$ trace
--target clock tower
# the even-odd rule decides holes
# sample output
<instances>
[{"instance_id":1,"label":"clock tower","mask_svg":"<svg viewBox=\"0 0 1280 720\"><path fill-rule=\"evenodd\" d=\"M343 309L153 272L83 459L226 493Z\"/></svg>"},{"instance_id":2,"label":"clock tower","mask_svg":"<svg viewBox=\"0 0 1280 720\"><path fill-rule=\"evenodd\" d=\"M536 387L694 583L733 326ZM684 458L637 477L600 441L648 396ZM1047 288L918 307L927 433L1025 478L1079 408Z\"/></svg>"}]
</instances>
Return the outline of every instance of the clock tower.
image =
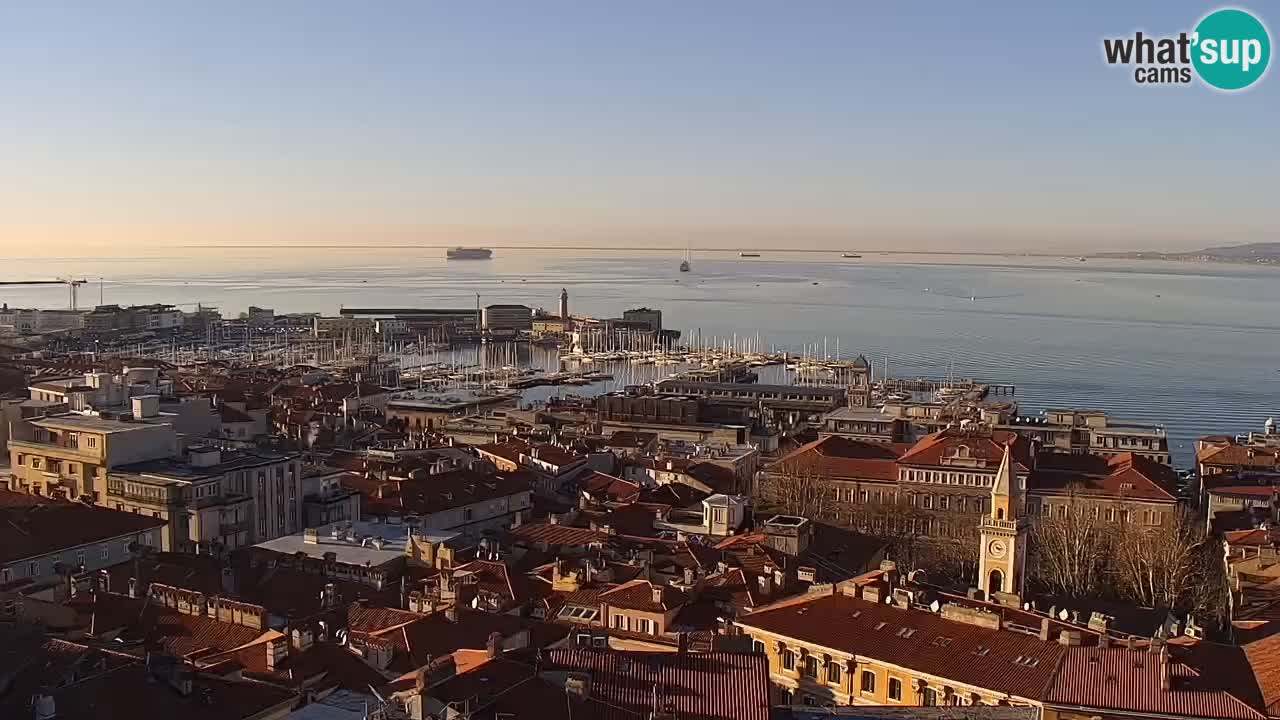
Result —
<instances>
[{"instance_id":1,"label":"clock tower","mask_svg":"<svg viewBox=\"0 0 1280 720\"><path fill-rule=\"evenodd\" d=\"M990 512L984 516L980 524L979 575L978 584L990 601L994 592L1021 596L1023 591L1028 523L1021 515L1022 489L1014 473L1011 452L1012 440L1003 446L1003 456L991 489Z\"/></svg>"}]
</instances>

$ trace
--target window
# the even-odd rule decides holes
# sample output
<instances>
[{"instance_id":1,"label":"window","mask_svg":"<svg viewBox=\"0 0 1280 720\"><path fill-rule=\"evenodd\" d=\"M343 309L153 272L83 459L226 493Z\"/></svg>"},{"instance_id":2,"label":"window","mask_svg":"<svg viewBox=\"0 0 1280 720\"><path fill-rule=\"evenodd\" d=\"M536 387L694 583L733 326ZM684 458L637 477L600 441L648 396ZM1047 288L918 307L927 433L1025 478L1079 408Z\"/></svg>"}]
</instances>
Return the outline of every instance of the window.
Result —
<instances>
[{"instance_id":1,"label":"window","mask_svg":"<svg viewBox=\"0 0 1280 720\"><path fill-rule=\"evenodd\" d=\"M0 568L0 583L8 583L11 578L11 570L8 568Z\"/></svg>"},{"instance_id":2,"label":"window","mask_svg":"<svg viewBox=\"0 0 1280 720\"><path fill-rule=\"evenodd\" d=\"M41 469L42 465L42 458L34 456L32 456L31 461L31 467L34 469Z\"/></svg>"},{"instance_id":3,"label":"window","mask_svg":"<svg viewBox=\"0 0 1280 720\"><path fill-rule=\"evenodd\" d=\"M614 629L629 630L629 617L621 614L615 614L613 625Z\"/></svg>"},{"instance_id":4,"label":"window","mask_svg":"<svg viewBox=\"0 0 1280 720\"><path fill-rule=\"evenodd\" d=\"M759 640L754 640L753 643L753 652L760 653L762 654L766 652L765 644Z\"/></svg>"},{"instance_id":5,"label":"window","mask_svg":"<svg viewBox=\"0 0 1280 720\"><path fill-rule=\"evenodd\" d=\"M87 447L92 449L97 447L97 438L93 436L86 437Z\"/></svg>"},{"instance_id":6,"label":"window","mask_svg":"<svg viewBox=\"0 0 1280 720\"><path fill-rule=\"evenodd\" d=\"M842 668L839 662L833 660L828 662L827 667L827 683L838 684L842 682Z\"/></svg>"},{"instance_id":7,"label":"window","mask_svg":"<svg viewBox=\"0 0 1280 720\"><path fill-rule=\"evenodd\" d=\"M656 634L656 623L652 623L649 619L642 618L637 620L637 631L645 634L654 633Z\"/></svg>"},{"instance_id":8,"label":"window","mask_svg":"<svg viewBox=\"0 0 1280 720\"><path fill-rule=\"evenodd\" d=\"M39 561L30 561L28 564L28 577L35 577L39 576L40 572L40 565Z\"/></svg>"},{"instance_id":9,"label":"window","mask_svg":"<svg viewBox=\"0 0 1280 720\"><path fill-rule=\"evenodd\" d=\"M464 521L471 521L473 514L473 509L468 507L469 508L464 508L463 513L463 517Z\"/></svg>"},{"instance_id":10,"label":"window","mask_svg":"<svg viewBox=\"0 0 1280 720\"><path fill-rule=\"evenodd\" d=\"M936 706L938 703L937 691L932 688L924 688L922 695L922 706Z\"/></svg>"},{"instance_id":11,"label":"window","mask_svg":"<svg viewBox=\"0 0 1280 720\"><path fill-rule=\"evenodd\" d=\"M785 705L791 705L793 701L793 692L788 689L783 689L780 694L780 704Z\"/></svg>"},{"instance_id":12,"label":"window","mask_svg":"<svg viewBox=\"0 0 1280 720\"><path fill-rule=\"evenodd\" d=\"M795 651L783 650L781 654L781 662L784 670L794 670L795 666Z\"/></svg>"},{"instance_id":13,"label":"window","mask_svg":"<svg viewBox=\"0 0 1280 720\"><path fill-rule=\"evenodd\" d=\"M86 562L86 552L84 549L76 550L76 566L84 566Z\"/></svg>"},{"instance_id":14,"label":"window","mask_svg":"<svg viewBox=\"0 0 1280 720\"><path fill-rule=\"evenodd\" d=\"M74 432L70 432L66 434L67 443L67 447L77 449L79 448L79 434Z\"/></svg>"},{"instance_id":15,"label":"window","mask_svg":"<svg viewBox=\"0 0 1280 720\"><path fill-rule=\"evenodd\" d=\"M902 682L900 679L890 677L888 684L888 695L890 700L898 701L902 701Z\"/></svg>"},{"instance_id":16,"label":"window","mask_svg":"<svg viewBox=\"0 0 1280 720\"><path fill-rule=\"evenodd\" d=\"M876 688L876 677L874 671L864 670L861 676L861 684L860 688L862 693L874 693Z\"/></svg>"},{"instance_id":17,"label":"window","mask_svg":"<svg viewBox=\"0 0 1280 720\"><path fill-rule=\"evenodd\" d=\"M101 549L101 559L105 561L110 559L110 548L109 544L104 544Z\"/></svg>"},{"instance_id":18,"label":"window","mask_svg":"<svg viewBox=\"0 0 1280 720\"><path fill-rule=\"evenodd\" d=\"M818 658L812 655L805 656L803 671L804 676L816 679L818 675Z\"/></svg>"}]
</instances>

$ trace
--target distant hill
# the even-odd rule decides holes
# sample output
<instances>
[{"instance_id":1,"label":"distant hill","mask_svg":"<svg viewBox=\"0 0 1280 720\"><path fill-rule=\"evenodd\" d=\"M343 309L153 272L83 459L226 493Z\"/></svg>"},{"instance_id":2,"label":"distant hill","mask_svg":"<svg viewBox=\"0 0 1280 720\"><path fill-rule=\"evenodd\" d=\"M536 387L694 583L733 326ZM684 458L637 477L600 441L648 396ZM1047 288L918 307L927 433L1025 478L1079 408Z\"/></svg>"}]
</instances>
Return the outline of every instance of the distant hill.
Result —
<instances>
[{"instance_id":1,"label":"distant hill","mask_svg":"<svg viewBox=\"0 0 1280 720\"><path fill-rule=\"evenodd\" d=\"M1280 242L1271 242L1217 247L1187 252L1167 253L1147 251L1100 253L1093 257L1108 258L1210 262L1250 263L1255 264L1280 264Z\"/></svg>"}]
</instances>

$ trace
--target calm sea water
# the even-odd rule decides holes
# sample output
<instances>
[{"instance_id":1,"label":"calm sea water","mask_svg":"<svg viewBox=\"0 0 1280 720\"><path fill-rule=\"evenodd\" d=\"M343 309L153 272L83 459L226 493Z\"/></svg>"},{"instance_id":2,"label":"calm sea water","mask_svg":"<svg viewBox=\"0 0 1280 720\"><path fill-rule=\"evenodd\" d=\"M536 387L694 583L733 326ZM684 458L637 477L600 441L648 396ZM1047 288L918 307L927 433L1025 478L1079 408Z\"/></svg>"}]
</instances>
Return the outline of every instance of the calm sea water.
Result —
<instances>
[{"instance_id":1,"label":"calm sea water","mask_svg":"<svg viewBox=\"0 0 1280 720\"><path fill-rule=\"evenodd\" d=\"M691 273L678 273L679 256L670 253L500 250L491 261L445 262L442 250L393 249L200 249L167 251L140 258L0 259L0 280L41 279L69 275L104 280L100 289L107 303L205 303L233 316L253 303L281 312L314 311L333 313L344 306L474 307L478 292L483 303L515 302L555 309L560 288L568 288L572 312L607 317L640 305L663 309L665 325L709 338L760 337L765 345L797 350L806 345L831 354L865 354L882 371L886 357L893 375L965 376L1014 384L1024 413L1055 406L1099 407L1120 419L1166 424L1180 465L1190 463L1195 436L1260 429L1267 416L1280 416L1280 270L1237 266L1016 257L869 255L855 261L832 255L770 253L749 260L732 253L695 253ZM12 306L66 307L65 287L0 287L0 300ZM99 285L81 287L81 305L98 302Z\"/></svg>"}]
</instances>

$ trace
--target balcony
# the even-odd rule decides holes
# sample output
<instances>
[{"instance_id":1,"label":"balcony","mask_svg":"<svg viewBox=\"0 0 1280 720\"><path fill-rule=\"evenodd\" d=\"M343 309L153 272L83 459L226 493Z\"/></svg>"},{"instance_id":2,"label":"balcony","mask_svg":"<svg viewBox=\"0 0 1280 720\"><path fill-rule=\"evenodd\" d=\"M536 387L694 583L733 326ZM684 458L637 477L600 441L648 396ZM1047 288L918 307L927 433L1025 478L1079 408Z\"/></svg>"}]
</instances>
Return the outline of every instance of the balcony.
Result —
<instances>
[{"instance_id":1,"label":"balcony","mask_svg":"<svg viewBox=\"0 0 1280 720\"><path fill-rule=\"evenodd\" d=\"M108 480L105 494L109 498L114 498L161 507L180 504L181 494L179 488L157 487L136 487L121 481Z\"/></svg>"},{"instance_id":2,"label":"balcony","mask_svg":"<svg viewBox=\"0 0 1280 720\"><path fill-rule=\"evenodd\" d=\"M1005 531L1013 533L1018 531L1019 522L1014 520L1010 520L987 518L983 520L983 526L986 528Z\"/></svg>"}]
</instances>

